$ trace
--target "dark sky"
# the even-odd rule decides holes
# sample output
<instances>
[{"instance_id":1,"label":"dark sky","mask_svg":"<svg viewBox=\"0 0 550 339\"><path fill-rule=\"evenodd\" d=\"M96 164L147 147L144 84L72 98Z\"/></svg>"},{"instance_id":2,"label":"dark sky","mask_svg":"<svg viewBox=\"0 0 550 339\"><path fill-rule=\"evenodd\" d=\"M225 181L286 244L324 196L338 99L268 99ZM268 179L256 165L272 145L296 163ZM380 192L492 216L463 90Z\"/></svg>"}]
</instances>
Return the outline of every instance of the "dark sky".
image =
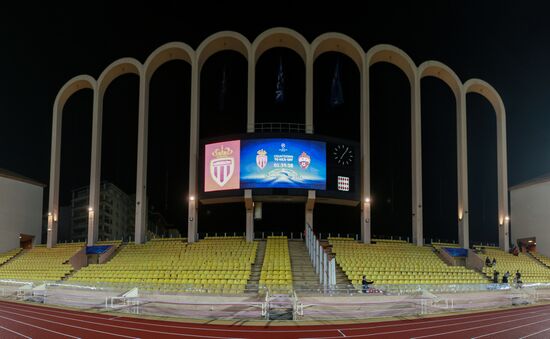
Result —
<instances>
[{"instance_id":1,"label":"dark sky","mask_svg":"<svg viewBox=\"0 0 550 339\"><path fill-rule=\"evenodd\" d=\"M94 1L55 7L43 4L0 5L0 30L2 77L0 84L0 166L47 183L49 172L52 106L57 92L74 75L87 74L97 77L105 67L120 57L132 56L142 62L154 49L166 42L183 41L195 48L208 36L221 30L236 30L251 40L270 27L285 26L296 30L310 41L322 33L332 31L344 33L358 41L365 50L378 43L394 44L408 53L417 65L428 59L439 60L452 68L463 81L476 76L496 87L507 109L509 186L550 172L550 117L547 112L550 105L550 68L547 61L550 54L550 24L544 2L442 2L428 7L417 1L389 5L385 8L365 2L365 9L350 7L345 9L321 8L325 13L310 24L311 14L300 19L283 18L280 12L292 12L292 3L273 3L270 11L244 17L233 16L227 5L207 5L202 13L216 11L210 18L180 1L155 2L148 5L131 1L128 6L113 7L109 2ZM405 77L394 66L379 64L372 68L372 125L373 193L373 234L410 236L410 130L408 86ZM161 68L152 80L149 155L150 203L178 227L185 224L186 211L180 207L185 201L187 166L187 134L188 119L184 113L189 110L189 66L175 61ZM456 135L454 100L449 89L436 79L422 80L422 103L425 237L456 239ZM468 95L468 126L471 240L496 241L496 166L495 119L490 104L475 95ZM124 76L113 82L106 95L104 117L102 179L111 180L130 193L134 193L138 79L134 76ZM246 64L242 58L228 52L211 57L203 72L204 92L210 95L201 98L203 119L220 118L210 129L201 129L201 137L242 132L246 114L244 85ZM88 184L91 114L91 93L84 91L72 97L65 109L62 154L62 203L70 199L70 189ZM319 119L318 130L329 132L334 115L348 114L350 125L336 128L336 136L358 139L356 120L358 74L349 60L344 59L342 79L347 102L338 112L327 110L322 98L315 99ZM303 110L303 102L291 101L286 109L270 108L268 86L277 59L284 56L294 77L300 79L302 70L292 52L275 50L266 54L258 76L266 92L258 94L258 104L266 121L275 113L290 121L295 118L290 109ZM316 211L317 219L325 220L327 230L337 222L323 217L340 212L345 231L357 232L358 210L334 210L327 207ZM322 93L323 79L329 79L337 56L327 54L316 63L316 84ZM225 64L229 75L228 99L223 112L214 99L219 77ZM215 229L216 217L230 207L202 209L204 229ZM232 217L235 229L242 229L244 210ZM294 91L301 91L300 82L293 82ZM288 209L302 219L301 210ZM399 121L399 128L389 128L393 121ZM265 213L275 213L277 206Z\"/></svg>"}]
</instances>

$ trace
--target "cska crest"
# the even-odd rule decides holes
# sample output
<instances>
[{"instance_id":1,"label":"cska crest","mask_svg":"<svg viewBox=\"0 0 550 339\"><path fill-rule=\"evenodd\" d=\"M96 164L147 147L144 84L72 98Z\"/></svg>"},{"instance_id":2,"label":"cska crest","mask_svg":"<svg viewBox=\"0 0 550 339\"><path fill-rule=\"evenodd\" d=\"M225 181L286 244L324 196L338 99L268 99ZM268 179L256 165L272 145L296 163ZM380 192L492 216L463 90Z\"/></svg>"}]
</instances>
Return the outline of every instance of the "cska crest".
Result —
<instances>
[{"instance_id":1,"label":"cska crest","mask_svg":"<svg viewBox=\"0 0 550 339\"><path fill-rule=\"evenodd\" d=\"M233 151L229 147L225 147L222 145L221 147L216 149L212 152L212 156L215 158L210 161L210 173L211 177L215 183L222 187L229 182L234 173L235 164L233 156L232 157Z\"/></svg>"},{"instance_id":2,"label":"cska crest","mask_svg":"<svg viewBox=\"0 0 550 339\"><path fill-rule=\"evenodd\" d=\"M302 152L299 157L298 160L300 167L304 170L308 168L311 162L311 158L306 152Z\"/></svg>"},{"instance_id":3,"label":"cska crest","mask_svg":"<svg viewBox=\"0 0 550 339\"><path fill-rule=\"evenodd\" d=\"M267 164L268 160L267 153L264 149L261 149L257 151L256 162L257 166L261 169L263 170Z\"/></svg>"}]
</instances>

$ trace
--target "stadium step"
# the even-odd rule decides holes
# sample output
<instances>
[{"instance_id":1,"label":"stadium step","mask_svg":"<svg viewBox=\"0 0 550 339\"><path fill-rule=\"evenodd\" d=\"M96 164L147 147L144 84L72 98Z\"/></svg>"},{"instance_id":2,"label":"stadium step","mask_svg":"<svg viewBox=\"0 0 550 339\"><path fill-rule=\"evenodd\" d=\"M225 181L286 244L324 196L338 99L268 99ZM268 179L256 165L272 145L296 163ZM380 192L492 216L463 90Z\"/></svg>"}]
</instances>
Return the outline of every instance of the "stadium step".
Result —
<instances>
[{"instance_id":1,"label":"stadium step","mask_svg":"<svg viewBox=\"0 0 550 339\"><path fill-rule=\"evenodd\" d=\"M319 287L319 276L315 271L305 244L304 240L289 240L288 242L290 259L293 278L293 285L294 289L311 289Z\"/></svg>"},{"instance_id":2,"label":"stadium step","mask_svg":"<svg viewBox=\"0 0 550 339\"><path fill-rule=\"evenodd\" d=\"M265 254L266 242L265 240L258 241L258 246L255 261L251 269L251 274L247 284L247 290L252 291L258 291L261 272Z\"/></svg>"}]
</instances>

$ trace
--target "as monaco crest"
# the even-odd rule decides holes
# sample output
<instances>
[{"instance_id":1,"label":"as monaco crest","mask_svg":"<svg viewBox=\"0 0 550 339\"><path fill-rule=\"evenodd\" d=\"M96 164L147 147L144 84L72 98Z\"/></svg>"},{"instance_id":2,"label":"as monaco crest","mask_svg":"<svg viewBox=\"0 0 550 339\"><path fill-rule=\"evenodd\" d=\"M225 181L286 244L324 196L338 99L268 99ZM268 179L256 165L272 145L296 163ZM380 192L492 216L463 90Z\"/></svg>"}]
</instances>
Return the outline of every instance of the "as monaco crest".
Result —
<instances>
[{"instance_id":1,"label":"as monaco crest","mask_svg":"<svg viewBox=\"0 0 550 339\"><path fill-rule=\"evenodd\" d=\"M256 163L259 168L263 170L267 164L268 162L267 152L263 149L257 150Z\"/></svg>"},{"instance_id":2,"label":"as monaco crest","mask_svg":"<svg viewBox=\"0 0 550 339\"><path fill-rule=\"evenodd\" d=\"M212 153L214 158L210 162L210 173L211 177L215 183L222 187L229 182L234 173L235 164L234 159L232 156L233 152L229 147L224 147L223 145L219 148L215 149Z\"/></svg>"},{"instance_id":3,"label":"as monaco crest","mask_svg":"<svg viewBox=\"0 0 550 339\"><path fill-rule=\"evenodd\" d=\"M299 157L298 160L300 167L304 170L308 168L311 162L311 158L306 152L302 152Z\"/></svg>"}]
</instances>

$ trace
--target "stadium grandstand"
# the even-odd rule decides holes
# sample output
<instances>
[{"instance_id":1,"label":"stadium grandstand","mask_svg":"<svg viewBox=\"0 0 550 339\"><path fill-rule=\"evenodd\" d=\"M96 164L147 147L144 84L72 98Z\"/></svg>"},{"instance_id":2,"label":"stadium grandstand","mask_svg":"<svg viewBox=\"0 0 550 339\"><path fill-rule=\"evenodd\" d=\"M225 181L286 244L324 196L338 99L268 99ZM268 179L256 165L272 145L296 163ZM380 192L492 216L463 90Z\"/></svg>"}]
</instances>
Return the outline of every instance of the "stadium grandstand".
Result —
<instances>
[{"instance_id":1,"label":"stadium grandstand","mask_svg":"<svg viewBox=\"0 0 550 339\"><path fill-rule=\"evenodd\" d=\"M404 51L392 45L377 45L365 51L356 41L342 34L326 33L309 42L296 31L285 28L272 28L251 41L236 32L221 32L208 38L196 50L181 42L166 43L154 51L143 63L131 58L119 59L107 67L97 79L87 75L75 76L60 89L53 110L52 153L45 243L0 253L0 289L6 299L74 307L94 311L211 319L320 320L437 314L540 303L550 299L550 262L549 253L510 253L505 113L501 97L493 87L479 78L462 81L448 66L432 60L416 65ZM153 231L147 177L156 175L147 169L148 94L151 77L164 62L178 60L190 63L194 86L198 86L204 61L218 52L229 50L244 55L252 73L262 53L275 48L291 49L306 66L307 96L303 122L269 123L256 118L253 98L249 98L243 132L200 136L200 92L196 87L191 94L189 161L187 191L178 195L179 203L185 203L185 224L180 227L188 234L184 238L156 211L158 227L178 237L160 237ZM444 227L455 229L457 243L424 241L421 137L420 78L429 76L438 78L450 87L458 99L457 120L466 121L465 93L477 93L487 99L497 114L498 208L498 246L474 246L469 235L467 146L465 124L457 130L457 204L452 217L455 222ZM410 218L409 230L392 240L371 237L374 219L369 141L369 67L380 62L393 64L406 74L411 91L411 165L411 213L399 218ZM129 237L100 241L116 215L123 219L115 201L100 204L105 197L100 191L102 99L105 89L119 76L129 73L140 76L140 94L137 177L134 195L124 195L134 233ZM94 91L94 123L90 182L79 205L80 234L87 235L86 242L58 243L62 114L66 100L82 88ZM357 139L349 139L314 133L312 83L315 58L326 52L342 53L359 72L361 121ZM314 212L328 206L348 208L335 219L352 220L348 231L343 223L333 225L330 233L320 233L323 216L314 218ZM522 281L493 281L494 274L521 271ZM248 75L247 92L252 95L257 86L254 73ZM229 229L232 222L227 214L239 215L238 232ZM299 206L300 220L291 220L286 211ZM225 215L215 208L221 205L234 209ZM485 258L495 259L496 264L486 265ZM276 212L268 208L279 203Z\"/></svg>"}]
</instances>

